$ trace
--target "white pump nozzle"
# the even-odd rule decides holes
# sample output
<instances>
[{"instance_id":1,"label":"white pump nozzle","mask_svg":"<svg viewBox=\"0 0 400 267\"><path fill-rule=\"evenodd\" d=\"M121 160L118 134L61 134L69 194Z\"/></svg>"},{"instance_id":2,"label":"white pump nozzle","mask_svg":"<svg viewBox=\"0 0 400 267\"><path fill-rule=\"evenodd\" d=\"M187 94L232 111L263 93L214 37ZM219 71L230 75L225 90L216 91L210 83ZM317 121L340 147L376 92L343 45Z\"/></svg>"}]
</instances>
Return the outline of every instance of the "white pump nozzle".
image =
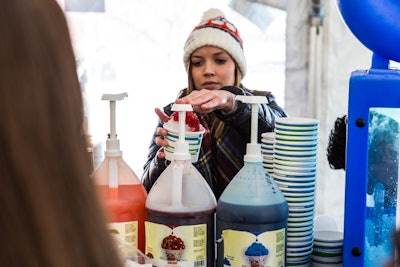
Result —
<instances>
[{"instance_id":1,"label":"white pump nozzle","mask_svg":"<svg viewBox=\"0 0 400 267\"><path fill-rule=\"evenodd\" d=\"M188 144L185 140L185 129L186 115L186 111L193 111L193 109L191 105L187 104L174 104L172 107L172 111L176 111L179 112L179 138L177 142L175 144L175 148L174 152L173 157L176 160L190 160L191 156L189 152L189 146Z\"/></svg>"},{"instance_id":2,"label":"white pump nozzle","mask_svg":"<svg viewBox=\"0 0 400 267\"><path fill-rule=\"evenodd\" d=\"M191 105L185 104L174 104L172 107L172 111L176 111L179 112L179 136L178 140L175 144L175 149L173 155L173 160L190 160L191 156L189 152L189 146L185 139L185 129L186 115L186 111L192 111L193 109ZM182 206L182 193L183 171L184 166L178 165L174 170L172 178L172 195L171 204L178 206Z\"/></svg>"},{"instance_id":3,"label":"white pump nozzle","mask_svg":"<svg viewBox=\"0 0 400 267\"><path fill-rule=\"evenodd\" d=\"M125 91L124 93L116 94L103 94L102 99L102 100L106 100L110 101L110 134L106 142L106 148L105 155L111 157L115 157L122 156L122 152L120 149L120 143L118 138L117 140L116 129L116 101L122 100L129 95Z\"/></svg>"},{"instance_id":4,"label":"white pump nozzle","mask_svg":"<svg viewBox=\"0 0 400 267\"><path fill-rule=\"evenodd\" d=\"M262 162L261 146L258 142L258 103L267 103L267 98L263 96L249 96L237 95L234 100L238 100L244 103L248 103L252 104L251 121L251 142L247 144L246 154L244 157L244 161L249 162Z\"/></svg>"}]
</instances>

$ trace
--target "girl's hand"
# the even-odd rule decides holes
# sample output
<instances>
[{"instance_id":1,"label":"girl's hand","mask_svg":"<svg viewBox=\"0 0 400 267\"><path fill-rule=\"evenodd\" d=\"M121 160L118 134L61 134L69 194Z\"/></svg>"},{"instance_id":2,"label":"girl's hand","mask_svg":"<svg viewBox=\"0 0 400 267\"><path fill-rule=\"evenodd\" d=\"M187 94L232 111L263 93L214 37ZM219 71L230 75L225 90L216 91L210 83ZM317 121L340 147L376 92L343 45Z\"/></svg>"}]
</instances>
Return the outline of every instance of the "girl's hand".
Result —
<instances>
[{"instance_id":1,"label":"girl's hand","mask_svg":"<svg viewBox=\"0 0 400 267\"><path fill-rule=\"evenodd\" d=\"M195 90L188 95L182 98L176 100L175 103L180 104L192 104L194 111L201 113L209 113L217 109L220 109L227 113L231 111L234 105L234 96L231 92L224 90L212 90L203 89L199 90Z\"/></svg>"},{"instance_id":2,"label":"girl's hand","mask_svg":"<svg viewBox=\"0 0 400 267\"><path fill-rule=\"evenodd\" d=\"M164 147L168 146L168 142L164 139L167 134L167 130L162 127L158 127L156 130L156 136L154 140L155 144L158 146L160 146L160 148L156 155L157 155L158 158L165 158ZM164 113L161 109L157 108L155 108L155 113L157 114L161 121L166 122L168 121L170 117Z\"/></svg>"}]
</instances>

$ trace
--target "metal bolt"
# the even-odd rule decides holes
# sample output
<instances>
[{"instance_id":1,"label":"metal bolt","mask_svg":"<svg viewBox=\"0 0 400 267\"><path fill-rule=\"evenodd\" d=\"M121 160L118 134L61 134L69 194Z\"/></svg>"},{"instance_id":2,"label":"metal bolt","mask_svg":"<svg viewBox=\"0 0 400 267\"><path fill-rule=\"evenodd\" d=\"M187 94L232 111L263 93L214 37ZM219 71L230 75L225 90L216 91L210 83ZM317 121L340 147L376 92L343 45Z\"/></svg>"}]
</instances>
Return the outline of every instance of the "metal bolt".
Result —
<instances>
[{"instance_id":1,"label":"metal bolt","mask_svg":"<svg viewBox=\"0 0 400 267\"><path fill-rule=\"evenodd\" d=\"M353 248L352 251L352 255L356 257L360 256L362 253L361 249L359 248Z\"/></svg>"},{"instance_id":2,"label":"metal bolt","mask_svg":"<svg viewBox=\"0 0 400 267\"><path fill-rule=\"evenodd\" d=\"M363 128L366 124L366 121L364 119L360 118L356 120L356 125L361 128L362 126Z\"/></svg>"}]
</instances>

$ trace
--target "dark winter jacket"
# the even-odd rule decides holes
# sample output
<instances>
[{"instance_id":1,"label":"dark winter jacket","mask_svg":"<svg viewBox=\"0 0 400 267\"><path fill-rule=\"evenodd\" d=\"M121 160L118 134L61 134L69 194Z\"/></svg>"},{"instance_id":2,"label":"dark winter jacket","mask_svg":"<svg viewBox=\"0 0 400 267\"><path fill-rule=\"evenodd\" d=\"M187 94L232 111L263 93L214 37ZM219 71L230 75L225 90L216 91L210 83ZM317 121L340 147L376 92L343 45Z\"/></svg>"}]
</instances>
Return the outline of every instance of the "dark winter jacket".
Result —
<instances>
[{"instance_id":1,"label":"dark winter jacket","mask_svg":"<svg viewBox=\"0 0 400 267\"><path fill-rule=\"evenodd\" d=\"M193 164L203 176L210 186L214 193L217 200L225 188L232 179L243 166L243 160L246 153L246 145L250 142L251 128L251 105L238 101L236 111L228 114L224 114L219 110L214 111L215 116L225 123L224 132L217 137L211 130L210 116L206 114L197 114L201 123L206 130L204 134L198 161ZM226 90L231 92L236 95L265 95L269 103L260 104L258 110L258 142L261 142L261 134L265 132L270 132L274 130L275 118L287 116L284 110L278 106L273 95L270 92L249 90L243 87L237 87L232 86L219 89ZM142 181L147 191L149 191L160 175L165 170L169 163L169 160L157 158L156 154L160 147L155 144L154 139L156 136L155 133L151 140L147 162L144 166L144 172L142 177ZM171 108L173 103L164 107L164 112L168 115L172 114ZM179 97L186 96L185 90L182 90ZM162 127L162 123L160 120L157 127Z\"/></svg>"}]
</instances>

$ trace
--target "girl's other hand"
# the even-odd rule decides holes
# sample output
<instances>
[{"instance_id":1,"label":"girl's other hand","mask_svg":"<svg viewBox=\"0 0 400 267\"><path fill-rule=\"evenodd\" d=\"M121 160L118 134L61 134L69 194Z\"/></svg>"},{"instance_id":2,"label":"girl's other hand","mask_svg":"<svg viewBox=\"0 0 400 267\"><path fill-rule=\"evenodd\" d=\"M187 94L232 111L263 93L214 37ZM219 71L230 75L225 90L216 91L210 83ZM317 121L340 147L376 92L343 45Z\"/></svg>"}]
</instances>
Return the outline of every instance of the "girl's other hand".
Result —
<instances>
[{"instance_id":1,"label":"girl's other hand","mask_svg":"<svg viewBox=\"0 0 400 267\"><path fill-rule=\"evenodd\" d=\"M167 134L167 130L162 127L158 127L156 130L156 136L154 140L155 144L158 146L160 146L160 148L157 153L157 157L160 158L165 158L164 147L165 147L169 144L168 143L165 139L165 137ZM164 113L161 109L157 108L155 108L155 112L158 116L162 122L167 122L170 118L169 116Z\"/></svg>"}]
</instances>

